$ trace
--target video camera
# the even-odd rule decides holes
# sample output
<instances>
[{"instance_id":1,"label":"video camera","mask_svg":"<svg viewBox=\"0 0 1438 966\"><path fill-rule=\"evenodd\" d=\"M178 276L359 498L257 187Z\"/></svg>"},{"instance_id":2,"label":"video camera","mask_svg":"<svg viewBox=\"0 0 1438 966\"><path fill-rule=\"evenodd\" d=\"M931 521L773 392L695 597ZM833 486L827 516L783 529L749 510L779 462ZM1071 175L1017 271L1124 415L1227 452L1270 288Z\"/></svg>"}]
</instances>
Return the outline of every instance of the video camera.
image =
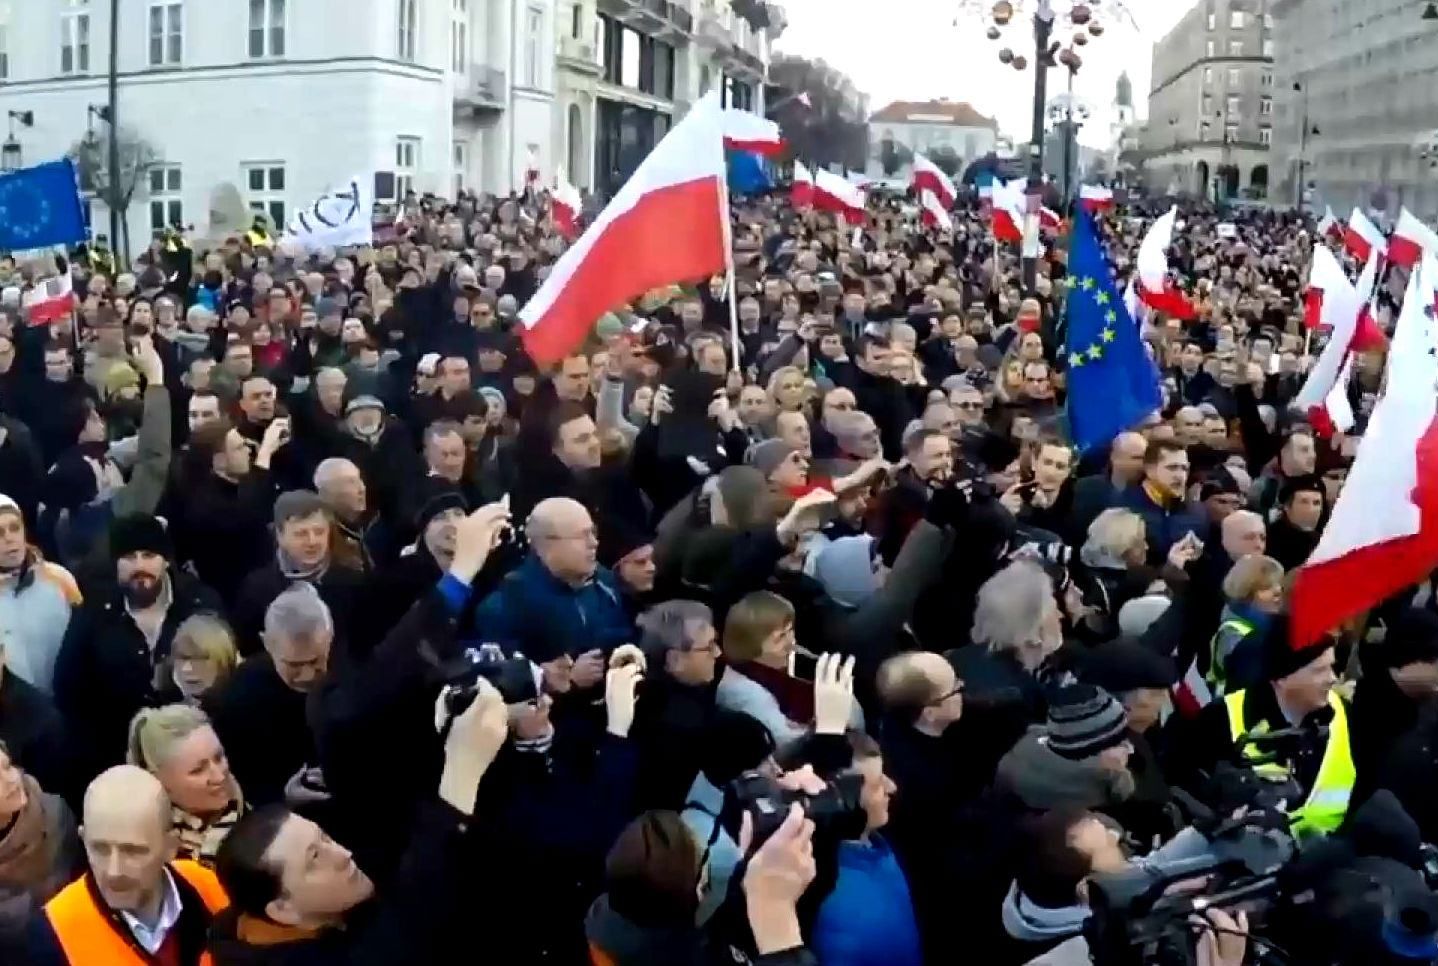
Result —
<instances>
[{"instance_id":1,"label":"video camera","mask_svg":"<svg viewBox=\"0 0 1438 966\"><path fill-rule=\"evenodd\" d=\"M741 773L726 789L726 830L737 842L743 813L751 816L751 850L758 848L778 829L788 815L792 804L800 804L806 816L816 824L815 835L833 841L860 837L866 826L866 816L860 801L863 779L858 772L845 772L830 779L822 791L813 795L784 789L772 778L758 771Z\"/></svg>"}]
</instances>

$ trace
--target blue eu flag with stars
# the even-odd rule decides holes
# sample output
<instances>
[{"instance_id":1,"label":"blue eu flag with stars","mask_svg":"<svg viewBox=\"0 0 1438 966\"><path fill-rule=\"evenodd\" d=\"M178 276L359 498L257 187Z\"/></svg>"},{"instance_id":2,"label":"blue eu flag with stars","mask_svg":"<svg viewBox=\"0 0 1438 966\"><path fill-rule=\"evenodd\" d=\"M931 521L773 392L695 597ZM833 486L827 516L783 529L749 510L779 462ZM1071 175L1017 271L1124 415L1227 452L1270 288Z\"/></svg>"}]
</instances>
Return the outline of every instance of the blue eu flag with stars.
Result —
<instances>
[{"instance_id":1,"label":"blue eu flag with stars","mask_svg":"<svg viewBox=\"0 0 1438 966\"><path fill-rule=\"evenodd\" d=\"M0 175L0 249L11 251L33 249L82 241L87 235L75 168L72 161L67 158Z\"/></svg>"},{"instance_id":2,"label":"blue eu flag with stars","mask_svg":"<svg viewBox=\"0 0 1438 966\"><path fill-rule=\"evenodd\" d=\"M1067 368L1067 401L1071 438L1082 451L1109 443L1116 435L1139 424L1147 415L1161 407L1161 396L1153 365L1147 357L1135 322L1131 319L1118 292L1089 214L1079 211L1070 238L1065 357Z\"/></svg>"}]
</instances>

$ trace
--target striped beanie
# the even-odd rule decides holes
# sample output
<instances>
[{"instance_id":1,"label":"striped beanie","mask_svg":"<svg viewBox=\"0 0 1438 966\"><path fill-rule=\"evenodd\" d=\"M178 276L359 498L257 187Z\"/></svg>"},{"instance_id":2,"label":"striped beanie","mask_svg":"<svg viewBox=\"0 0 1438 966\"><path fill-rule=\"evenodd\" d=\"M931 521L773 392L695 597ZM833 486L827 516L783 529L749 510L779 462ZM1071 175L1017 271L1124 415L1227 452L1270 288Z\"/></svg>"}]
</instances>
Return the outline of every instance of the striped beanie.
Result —
<instances>
[{"instance_id":1,"label":"striped beanie","mask_svg":"<svg viewBox=\"0 0 1438 966\"><path fill-rule=\"evenodd\" d=\"M1105 690L1091 685L1077 684L1063 687L1051 700L1046 726L1047 746L1058 755L1071 760L1080 760L1092 757L1125 741L1128 721L1122 705Z\"/></svg>"}]
</instances>

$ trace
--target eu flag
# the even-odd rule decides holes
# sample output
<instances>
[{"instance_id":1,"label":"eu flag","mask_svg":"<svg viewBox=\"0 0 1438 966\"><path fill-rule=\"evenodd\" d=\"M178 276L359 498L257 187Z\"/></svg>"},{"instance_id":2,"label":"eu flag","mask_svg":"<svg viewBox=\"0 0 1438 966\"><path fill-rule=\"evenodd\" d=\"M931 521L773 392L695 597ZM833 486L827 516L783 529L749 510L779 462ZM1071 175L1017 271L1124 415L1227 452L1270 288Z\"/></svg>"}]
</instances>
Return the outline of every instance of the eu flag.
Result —
<instances>
[{"instance_id":1,"label":"eu flag","mask_svg":"<svg viewBox=\"0 0 1438 966\"><path fill-rule=\"evenodd\" d=\"M765 169L763 160L758 154L746 151L731 150L726 152L728 169L728 185L731 193L742 195L762 193L771 189L773 185Z\"/></svg>"},{"instance_id":2,"label":"eu flag","mask_svg":"<svg viewBox=\"0 0 1438 966\"><path fill-rule=\"evenodd\" d=\"M14 251L78 242L86 238L85 220L73 161L66 158L0 175L0 249Z\"/></svg>"},{"instance_id":3,"label":"eu flag","mask_svg":"<svg viewBox=\"0 0 1438 966\"><path fill-rule=\"evenodd\" d=\"M1083 451L1109 443L1116 435L1135 426L1162 404L1154 369L1145 352L1138 330L1117 290L1088 212L1078 211L1070 238L1066 346L1068 415L1072 440Z\"/></svg>"}]
</instances>

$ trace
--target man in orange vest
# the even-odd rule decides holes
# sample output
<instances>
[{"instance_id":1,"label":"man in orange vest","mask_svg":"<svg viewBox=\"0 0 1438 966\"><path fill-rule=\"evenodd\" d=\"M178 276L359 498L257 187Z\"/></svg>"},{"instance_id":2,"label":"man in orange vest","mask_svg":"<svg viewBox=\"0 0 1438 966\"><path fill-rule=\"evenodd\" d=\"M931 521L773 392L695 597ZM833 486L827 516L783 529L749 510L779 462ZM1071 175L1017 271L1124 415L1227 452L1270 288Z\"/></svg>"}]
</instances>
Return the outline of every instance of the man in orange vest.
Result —
<instances>
[{"instance_id":1,"label":"man in orange vest","mask_svg":"<svg viewBox=\"0 0 1438 966\"><path fill-rule=\"evenodd\" d=\"M41 966L208 966L210 959L204 950L211 919L229 903L214 873L194 862L176 859L176 840L172 830L170 802L158 780L139 767L124 765L108 769L91 783L84 798L82 837L90 869L49 901L36 916L28 935L29 963Z\"/></svg>"}]
</instances>

